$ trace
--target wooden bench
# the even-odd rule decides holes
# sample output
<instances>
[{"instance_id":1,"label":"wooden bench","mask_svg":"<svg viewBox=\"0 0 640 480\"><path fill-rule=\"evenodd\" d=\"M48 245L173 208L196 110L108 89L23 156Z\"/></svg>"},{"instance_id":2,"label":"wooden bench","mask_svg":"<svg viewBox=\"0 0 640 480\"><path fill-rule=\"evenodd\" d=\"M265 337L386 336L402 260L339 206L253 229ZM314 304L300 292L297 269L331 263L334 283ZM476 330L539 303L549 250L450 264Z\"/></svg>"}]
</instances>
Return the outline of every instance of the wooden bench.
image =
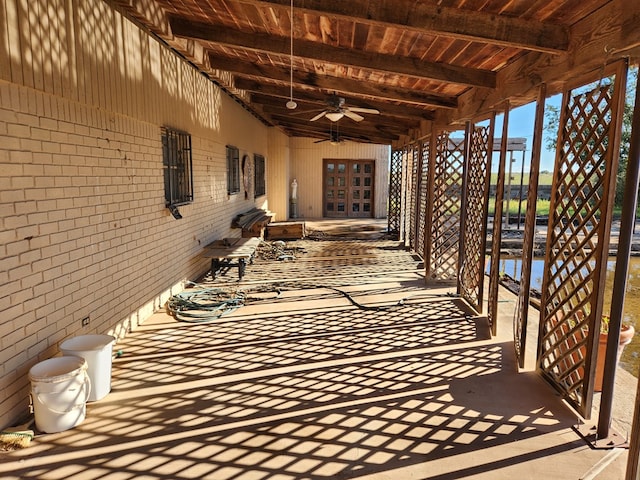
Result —
<instances>
[{"instance_id":1,"label":"wooden bench","mask_svg":"<svg viewBox=\"0 0 640 480\"><path fill-rule=\"evenodd\" d=\"M257 246L261 243L260 238L253 237L251 238L228 238L214 241L206 246L203 254L205 258L211 258L211 268L212 278L215 279L218 272L225 268L237 267L239 274L239 280L241 280L245 272L247 262L252 263L254 258Z\"/></svg>"},{"instance_id":2,"label":"wooden bench","mask_svg":"<svg viewBox=\"0 0 640 480\"><path fill-rule=\"evenodd\" d=\"M232 225L233 227L242 229L242 237L249 238L253 237L264 238L265 227L272 221L276 214L263 209L254 208L246 212L239 215L233 220Z\"/></svg>"}]
</instances>

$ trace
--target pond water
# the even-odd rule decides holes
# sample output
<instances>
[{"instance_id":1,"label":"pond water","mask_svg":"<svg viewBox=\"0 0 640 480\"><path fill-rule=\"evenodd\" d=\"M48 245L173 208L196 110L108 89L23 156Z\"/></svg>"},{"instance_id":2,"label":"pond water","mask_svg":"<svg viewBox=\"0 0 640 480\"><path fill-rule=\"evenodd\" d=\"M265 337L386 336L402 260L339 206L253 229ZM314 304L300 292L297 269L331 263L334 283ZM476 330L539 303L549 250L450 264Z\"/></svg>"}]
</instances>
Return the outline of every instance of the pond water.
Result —
<instances>
[{"instance_id":1,"label":"pond water","mask_svg":"<svg viewBox=\"0 0 640 480\"><path fill-rule=\"evenodd\" d=\"M640 364L640 322L640 257L630 257L629 271L626 296L623 315L623 322L633 325L637 332L632 341L625 349L621 361L621 366L630 373L637 377ZM611 258L607 263L607 271L604 312L609 312L615 268L615 258ZM516 280L520 279L521 259L500 259L500 270ZM544 268L544 259L534 259L532 264L531 287L540 290Z\"/></svg>"}]
</instances>

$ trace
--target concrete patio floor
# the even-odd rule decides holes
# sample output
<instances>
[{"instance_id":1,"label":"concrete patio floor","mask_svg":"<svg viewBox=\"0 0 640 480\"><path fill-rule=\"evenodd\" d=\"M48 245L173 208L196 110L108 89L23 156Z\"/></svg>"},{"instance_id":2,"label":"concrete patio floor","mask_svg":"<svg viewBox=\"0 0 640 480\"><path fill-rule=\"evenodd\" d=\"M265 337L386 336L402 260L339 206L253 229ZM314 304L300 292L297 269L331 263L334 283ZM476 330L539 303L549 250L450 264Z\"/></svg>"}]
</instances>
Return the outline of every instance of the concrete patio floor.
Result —
<instances>
[{"instance_id":1,"label":"concrete patio floor","mask_svg":"<svg viewBox=\"0 0 640 480\"><path fill-rule=\"evenodd\" d=\"M425 289L420 259L399 247L399 243L370 234L371 238L286 242L295 248L296 261L286 262L259 257L239 284L235 269L213 282L205 277L203 286L242 290L246 304L232 313L207 322L181 322L160 311L114 347L124 353L113 361L112 392L102 400L88 404L86 421L70 431L38 435L28 449L0 454L1 479L210 479L214 480L357 479L520 479L624 479L627 450L592 450L573 429L578 418L535 372L517 372L513 351L510 314L500 315L499 335L491 339L485 318L476 316L453 294L454 288ZM505 306L514 299L507 293Z\"/></svg>"}]
</instances>

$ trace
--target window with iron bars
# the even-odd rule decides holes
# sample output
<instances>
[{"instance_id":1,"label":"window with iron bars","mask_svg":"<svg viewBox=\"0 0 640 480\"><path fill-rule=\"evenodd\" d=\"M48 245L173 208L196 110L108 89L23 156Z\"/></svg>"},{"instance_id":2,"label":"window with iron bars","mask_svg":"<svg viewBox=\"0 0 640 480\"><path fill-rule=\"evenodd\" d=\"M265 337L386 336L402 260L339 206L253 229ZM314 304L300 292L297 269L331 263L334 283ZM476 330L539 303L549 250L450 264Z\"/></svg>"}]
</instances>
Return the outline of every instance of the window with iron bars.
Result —
<instances>
[{"instance_id":1,"label":"window with iron bars","mask_svg":"<svg viewBox=\"0 0 640 480\"><path fill-rule=\"evenodd\" d=\"M254 186L255 190L254 195L256 197L261 196L266 194L265 169L265 159L262 155L256 154L254 156Z\"/></svg>"},{"instance_id":2,"label":"window with iron bars","mask_svg":"<svg viewBox=\"0 0 640 480\"><path fill-rule=\"evenodd\" d=\"M233 146L226 146L227 164L227 190L228 194L235 194L240 192L240 176L239 153L238 148Z\"/></svg>"},{"instance_id":3,"label":"window with iron bars","mask_svg":"<svg viewBox=\"0 0 640 480\"><path fill-rule=\"evenodd\" d=\"M165 203L167 207L173 207L187 204L193 202L193 182L192 159L191 136L187 133L178 131L167 127L163 127L161 132L162 138L164 179L165 191Z\"/></svg>"}]
</instances>

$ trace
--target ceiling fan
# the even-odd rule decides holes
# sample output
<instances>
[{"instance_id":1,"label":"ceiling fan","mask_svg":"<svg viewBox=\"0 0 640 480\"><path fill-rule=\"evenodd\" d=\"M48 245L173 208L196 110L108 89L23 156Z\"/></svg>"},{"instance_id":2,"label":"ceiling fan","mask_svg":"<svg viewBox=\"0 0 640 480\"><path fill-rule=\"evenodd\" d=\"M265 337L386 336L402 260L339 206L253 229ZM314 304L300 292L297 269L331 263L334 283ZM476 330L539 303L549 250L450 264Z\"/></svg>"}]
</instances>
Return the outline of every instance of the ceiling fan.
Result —
<instances>
[{"instance_id":1,"label":"ceiling fan","mask_svg":"<svg viewBox=\"0 0 640 480\"><path fill-rule=\"evenodd\" d=\"M338 135L337 132L333 132L330 134L330 138L314 141L314 143L317 143L330 142L331 145L340 145L346 141L346 140Z\"/></svg>"},{"instance_id":2,"label":"ceiling fan","mask_svg":"<svg viewBox=\"0 0 640 480\"><path fill-rule=\"evenodd\" d=\"M332 122L336 122L345 117L346 117L357 122L363 121L364 117L358 113L380 114L379 110L371 108L351 107L345 106L345 98L336 95L332 95L325 101L328 107L309 120L312 121L316 121L323 117L327 118Z\"/></svg>"},{"instance_id":3,"label":"ceiling fan","mask_svg":"<svg viewBox=\"0 0 640 480\"><path fill-rule=\"evenodd\" d=\"M321 143L329 141L332 146L340 145L346 141L344 138L340 137L338 130L338 124L336 121L336 126L335 131L330 123L329 138L314 141L314 143Z\"/></svg>"}]
</instances>

